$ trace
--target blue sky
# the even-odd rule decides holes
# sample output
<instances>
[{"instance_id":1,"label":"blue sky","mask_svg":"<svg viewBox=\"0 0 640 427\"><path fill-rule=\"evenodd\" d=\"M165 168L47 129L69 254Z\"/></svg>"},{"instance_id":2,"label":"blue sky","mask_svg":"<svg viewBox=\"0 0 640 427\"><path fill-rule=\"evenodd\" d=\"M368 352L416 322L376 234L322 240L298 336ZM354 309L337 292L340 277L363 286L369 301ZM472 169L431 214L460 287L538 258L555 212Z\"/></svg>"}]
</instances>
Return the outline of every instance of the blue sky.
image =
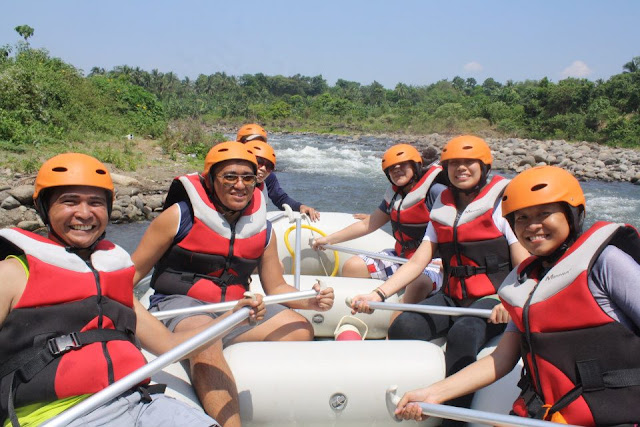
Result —
<instances>
[{"instance_id":1,"label":"blue sky","mask_svg":"<svg viewBox=\"0 0 640 427\"><path fill-rule=\"evenodd\" d=\"M31 46L47 48L51 54L88 72L94 65L108 69L118 65L138 66L146 70L174 71L181 78L222 71L236 76L261 72L268 75L322 75L332 86L338 78L370 84L374 79L390 89L400 82L413 85L426 85L458 75L464 78L473 77L480 83L490 76L498 81L548 78L556 82L568 76L606 79L622 71L622 65L640 54L640 1L634 0L528 0L391 1L363 0L278 1L130 0L91 1L87 0L54 1L4 0L0 17L0 45L13 44L19 39L13 28L24 23L36 29Z\"/></svg>"}]
</instances>

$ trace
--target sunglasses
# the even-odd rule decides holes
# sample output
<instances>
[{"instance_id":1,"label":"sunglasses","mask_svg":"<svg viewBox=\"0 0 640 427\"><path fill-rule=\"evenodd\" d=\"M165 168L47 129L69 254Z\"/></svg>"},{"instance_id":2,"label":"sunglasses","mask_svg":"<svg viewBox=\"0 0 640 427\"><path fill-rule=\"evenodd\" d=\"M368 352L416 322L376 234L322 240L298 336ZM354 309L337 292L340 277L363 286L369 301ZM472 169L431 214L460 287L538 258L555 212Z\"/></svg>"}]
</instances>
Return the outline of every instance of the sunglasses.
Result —
<instances>
[{"instance_id":1,"label":"sunglasses","mask_svg":"<svg viewBox=\"0 0 640 427\"><path fill-rule=\"evenodd\" d=\"M221 175L216 176L221 179L224 186L230 187L235 185L240 179L242 182L245 186L255 186L257 181L256 175L248 175L226 174Z\"/></svg>"},{"instance_id":2,"label":"sunglasses","mask_svg":"<svg viewBox=\"0 0 640 427\"><path fill-rule=\"evenodd\" d=\"M243 143L244 143L255 140L259 140L265 142L266 142L266 139L261 135L257 134L253 134L251 135L246 135L240 138L240 142Z\"/></svg>"},{"instance_id":3,"label":"sunglasses","mask_svg":"<svg viewBox=\"0 0 640 427\"><path fill-rule=\"evenodd\" d=\"M259 166L264 166L267 170L268 171L273 171L274 169L274 164L270 161L267 159L260 157L256 156L257 161Z\"/></svg>"}]
</instances>

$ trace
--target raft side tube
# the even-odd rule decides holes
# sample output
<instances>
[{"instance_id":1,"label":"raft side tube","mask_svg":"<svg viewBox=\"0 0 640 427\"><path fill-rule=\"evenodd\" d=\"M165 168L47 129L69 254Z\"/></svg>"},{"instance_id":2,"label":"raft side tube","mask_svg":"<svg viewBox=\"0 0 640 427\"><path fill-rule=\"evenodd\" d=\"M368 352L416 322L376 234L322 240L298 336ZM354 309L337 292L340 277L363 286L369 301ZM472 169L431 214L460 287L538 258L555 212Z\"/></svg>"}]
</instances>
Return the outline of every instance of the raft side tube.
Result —
<instances>
[{"instance_id":1,"label":"raft side tube","mask_svg":"<svg viewBox=\"0 0 640 427\"><path fill-rule=\"evenodd\" d=\"M517 385L520 379L521 372L523 368L523 361L520 359L512 371L499 380L475 393L471 408L484 411L501 414L508 415L512 407L513 403L519 395L520 390ZM487 356L494 351L502 335L491 339L478 354L477 359ZM476 424L470 423L469 425L475 427L482 427L484 424Z\"/></svg>"},{"instance_id":2,"label":"raft side tube","mask_svg":"<svg viewBox=\"0 0 640 427\"><path fill-rule=\"evenodd\" d=\"M347 278L341 277L309 276L303 275L300 279L300 287L302 291L311 289L319 278L326 286L334 289L335 300L333 306L329 311L321 312L310 310L299 310L300 314L306 318L313 325L315 338L333 338L335 330L342 318L346 315L351 315L351 311L345 303L345 299L360 294L367 294L384 282L376 279ZM353 316L365 322L368 327L367 339L385 339L391 316L393 312L388 310L375 310L373 314L359 313ZM250 291L264 295L264 291L261 286L259 277L253 274ZM399 303L397 295L389 296L387 301L393 303ZM284 275L285 280L288 284L293 284L293 275Z\"/></svg>"},{"instance_id":3,"label":"raft side tube","mask_svg":"<svg viewBox=\"0 0 640 427\"><path fill-rule=\"evenodd\" d=\"M239 343L225 349L224 353L235 378L239 396L242 424L246 426L389 426L397 426L397 421L390 416L385 403L386 389L397 384L401 393L436 382L444 378L444 355L439 347L428 342L412 341L315 341L310 342L273 342ZM416 425L426 426L437 425L441 422L435 417Z\"/></svg>"},{"instance_id":4,"label":"raft side tube","mask_svg":"<svg viewBox=\"0 0 640 427\"><path fill-rule=\"evenodd\" d=\"M319 234L303 227L301 231L301 274L312 275L326 275L325 270L330 274L334 266L334 256L333 251L314 251L309 244L310 238L319 238ZM377 252L395 247L395 239L383 229L379 229L363 237L340 243L341 246L367 251ZM328 235L358 221L351 214L335 212L321 212L319 221L311 223L311 226L322 231ZM284 218L273 222L273 229L277 237L278 253L279 258L282 262L286 272L292 274L292 258L284 242L284 235L287 229L294 225ZM355 255L339 253L339 276L346 260ZM295 248L295 234L293 230L289 235L290 247ZM268 218L278 214L275 212L268 212ZM309 225L304 220L303 224ZM322 262L318 261L321 257Z\"/></svg>"}]
</instances>

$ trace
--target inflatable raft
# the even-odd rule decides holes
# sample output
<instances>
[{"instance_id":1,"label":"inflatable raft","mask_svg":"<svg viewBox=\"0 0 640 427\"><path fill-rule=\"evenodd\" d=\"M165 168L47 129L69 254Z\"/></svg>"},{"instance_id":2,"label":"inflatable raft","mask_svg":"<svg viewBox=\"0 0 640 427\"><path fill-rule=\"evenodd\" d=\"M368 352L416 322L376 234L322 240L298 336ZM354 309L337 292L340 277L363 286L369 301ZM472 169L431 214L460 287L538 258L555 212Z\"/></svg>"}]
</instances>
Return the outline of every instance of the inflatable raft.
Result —
<instances>
[{"instance_id":1,"label":"inflatable raft","mask_svg":"<svg viewBox=\"0 0 640 427\"><path fill-rule=\"evenodd\" d=\"M235 344L225 349L224 353L236 380L243 426L391 426L397 423L386 408L385 393L392 386L397 386L399 393L427 385L445 377L444 342L390 341L384 339L392 311L376 310L372 315L360 314L353 316L344 302L347 297L369 292L381 284L380 280L339 277L342 266L351 255L329 251L312 251L309 241L320 233L329 234L355 221L351 214L322 212L320 222L308 224L297 233L296 224L286 217L273 221L280 258L285 269L285 279L291 284L298 283L300 290L309 290L317 280L335 290L335 304L329 312L298 311L313 324L316 340L311 342L260 342ZM518 393L517 386L521 365L500 381L476 393L473 409L506 414ZM173 364L152 377L153 381L168 384L167 394L199 407L199 402L191 387L187 371L182 364ZM358 250L377 251L392 247L394 240L388 233L379 230L369 235L340 245ZM250 290L262 293L259 278L255 275ZM495 349L496 339L478 354L482 356ZM299 260L295 256L296 234L300 236ZM431 418L419 425L439 425L439 419ZM395 295L387 300L393 303L399 302ZM299 275L294 275L297 261L300 269ZM148 292L141 301L147 305Z\"/></svg>"}]
</instances>

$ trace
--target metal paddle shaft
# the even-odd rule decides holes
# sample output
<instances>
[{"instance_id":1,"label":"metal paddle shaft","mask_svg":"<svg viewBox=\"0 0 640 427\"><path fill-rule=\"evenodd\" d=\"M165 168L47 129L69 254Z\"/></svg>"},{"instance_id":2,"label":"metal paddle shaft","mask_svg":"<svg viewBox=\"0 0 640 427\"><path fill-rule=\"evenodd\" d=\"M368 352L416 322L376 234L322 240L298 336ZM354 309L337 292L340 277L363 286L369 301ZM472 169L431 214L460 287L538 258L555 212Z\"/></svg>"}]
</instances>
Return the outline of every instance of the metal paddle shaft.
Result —
<instances>
[{"instance_id":1,"label":"metal paddle shaft","mask_svg":"<svg viewBox=\"0 0 640 427\"><path fill-rule=\"evenodd\" d=\"M186 308L153 312L151 314L160 320L174 317L182 314L203 313L209 313L224 312L234 308L238 301L227 301L229 302L218 303ZM263 297L263 301L265 305L307 299L315 297L318 293L314 290L308 290L306 291L293 292Z\"/></svg>"},{"instance_id":2,"label":"metal paddle shaft","mask_svg":"<svg viewBox=\"0 0 640 427\"><path fill-rule=\"evenodd\" d=\"M92 411L124 393L167 366L183 358L190 353L206 344L223 335L232 328L248 318L250 314L250 308L243 307L210 327L187 340L140 368L65 411L41 425L49 427L65 426L74 420Z\"/></svg>"},{"instance_id":3,"label":"metal paddle shaft","mask_svg":"<svg viewBox=\"0 0 640 427\"><path fill-rule=\"evenodd\" d=\"M562 426L566 427L570 425L510 415L498 414L482 411L436 404L423 403L419 403L424 415L441 417L465 422L486 424L501 427L550 427L554 425Z\"/></svg>"},{"instance_id":4,"label":"metal paddle shaft","mask_svg":"<svg viewBox=\"0 0 640 427\"><path fill-rule=\"evenodd\" d=\"M445 418L464 422L486 424L501 427L550 427L554 426L577 427L572 425L558 423L510 415L499 414L483 411L438 404L433 404L421 402L415 402L420 406L424 415ZM396 387L394 386L388 390L386 395L387 407L392 417L396 419L394 412L397 404L400 400L396 393Z\"/></svg>"},{"instance_id":5,"label":"metal paddle shaft","mask_svg":"<svg viewBox=\"0 0 640 427\"><path fill-rule=\"evenodd\" d=\"M486 318L490 317L492 310L486 309L479 309L459 307L452 307L428 305L391 303L381 302L368 302L368 306L372 309L378 309L400 311L407 311L431 314L455 316L473 316Z\"/></svg>"},{"instance_id":6,"label":"metal paddle shaft","mask_svg":"<svg viewBox=\"0 0 640 427\"><path fill-rule=\"evenodd\" d=\"M407 263L408 259L400 257L390 255L367 251L340 246L328 244L322 246L323 248L340 252L348 253L356 255L363 255L367 256L371 258L387 260L393 262L401 264Z\"/></svg>"},{"instance_id":7,"label":"metal paddle shaft","mask_svg":"<svg viewBox=\"0 0 640 427\"><path fill-rule=\"evenodd\" d=\"M294 283L294 287L299 290L300 288L301 264L302 263L301 256L301 234L302 230L301 217L297 217L295 222L296 224L296 231L295 254L295 260Z\"/></svg>"}]
</instances>

